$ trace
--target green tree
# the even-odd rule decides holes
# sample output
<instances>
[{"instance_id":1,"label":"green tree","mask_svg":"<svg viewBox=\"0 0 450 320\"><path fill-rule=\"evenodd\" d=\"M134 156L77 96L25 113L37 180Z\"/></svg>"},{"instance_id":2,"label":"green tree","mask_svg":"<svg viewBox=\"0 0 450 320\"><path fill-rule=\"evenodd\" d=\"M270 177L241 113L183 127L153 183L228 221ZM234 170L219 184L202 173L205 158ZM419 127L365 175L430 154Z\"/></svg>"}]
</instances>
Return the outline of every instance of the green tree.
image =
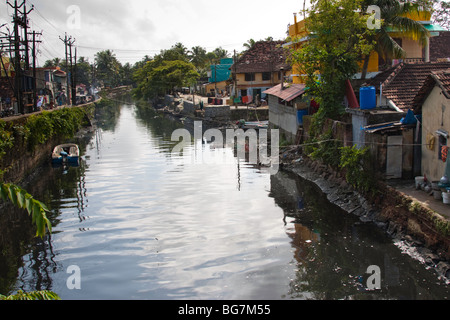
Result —
<instances>
[{"instance_id":1,"label":"green tree","mask_svg":"<svg viewBox=\"0 0 450 320\"><path fill-rule=\"evenodd\" d=\"M133 92L136 98L150 99L158 95L163 95L171 91L176 87L181 87L190 85L198 79L199 75L195 67L192 63L181 60L162 60L156 59L149 62L147 62L145 66L137 70L134 74L134 79L137 83L137 87Z\"/></svg>"},{"instance_id":2,"label":"green tree","mask_svg":"<svg viewBox=\"0 0 450 320\"><path fill-rule=\"evenodd\" d=\"M88 58L82 57L80 57L77 62L75 70L77 78L77 82L80 83L84 84L88 86L91 85L92 79L92 73L91 66L88 60Z\"/></svg>"},{"instance_id":3,"label":"green tree","mask_svg":"<svg viewBox=\"0 0 450 320\"><path fill-rule=\"evenodd\" d=\"M419 22L407 17L407 14L412 14L417 13L424 9L430 9L418 3L402 2L395 0L365 0L362 5L362 11L366 12L368 5L374 5L379 6L382 20L381 27L372 34L367 34L369 41L373 41L375 45L374 49L376 50L378 54L386 60L393 59L406 58L406 53L402 47L391 36L390 32L395 31L401 32L407 38L417 40L423 45L425 45L429 36L429 31ZM365 55L362 73L362 79L365 79L367 71L369 59L369 55Z\"/></svg>"},{"instance_id":4,"label":"green tree","mask_svg":"<svg viewBox=\"0 0 450 320\"><path fill-rule=\"evenodd\" d=\"M256 42L255 40L251 38L252 39L247 40L247 42L243 44L243 47L245 48L245 52L246 51L250 49L254 46Z\"/></svg>"},{"instance_id":5,"label":"green tree","mask_svg":"<svg viewBox=\"0 0 450 320\"><path fill-rule=\"evenodd\" d=\"M370 53L373 48L373 44L367 40L373 31L367 28L367 16L360 13L361 5L361 0L314 0L309 11L309 16L306 21L307 27L311 34L310 40L303 45L299 50L292 50L292 62L300 66L302 70L307 76L306 84L309 89L309 94L313 96L320 105L319 111L315 118L322 119L327 118L338 119L344 112L343 98L345 91L345 81L355 74L358 70L358 62L362 56Z\"/></svg>"},{"instance_id":6,"label":"green tree","mask_svg":"<svg viewBox=\"0 0 450 320\"><path fill-rule=\"evenodd\" d=\"M109 50L99 51L95 56L95 60L97 72L97 78L102 81L107 86L111 86L113 87L117 86L121 83L120 72L122 67L120 63L117 59L113 51Z\"/></svg>"},{"instance_id":7,"label":"green tree","mask_svg":"<svg viewBox=\"0 0 450 320\"><path fill-rule=\"evenodd\" d=\"M199 73L203 73L208 66L207 61L208 63L207 53L206 49L200 46L196 46L192 48L190 52L190 61L196 68Z\"/></svg>"},{"instance_id":8,"label":"green tree","mask_svg":"<svg viewBox=\"0 0 450 320\"><path fill-rule=\"evenodd\" d=\"M43 67L46 68L50 68L55 67L62 66L63 62L64 61L59 58L54 58L50 60L48 60L45 62Z\"/></svg>"},{"instance_id":9,"label":"green tree","mask_svg":"<svg viewBox=\"0 0 450 320\"><path fill-rule=\"evenodd\" d=\"M437 0L433 0L433 10L432 21L447 29L448 30L450 30L450 3L449 1Z\"/></svg>"}]
</instances>

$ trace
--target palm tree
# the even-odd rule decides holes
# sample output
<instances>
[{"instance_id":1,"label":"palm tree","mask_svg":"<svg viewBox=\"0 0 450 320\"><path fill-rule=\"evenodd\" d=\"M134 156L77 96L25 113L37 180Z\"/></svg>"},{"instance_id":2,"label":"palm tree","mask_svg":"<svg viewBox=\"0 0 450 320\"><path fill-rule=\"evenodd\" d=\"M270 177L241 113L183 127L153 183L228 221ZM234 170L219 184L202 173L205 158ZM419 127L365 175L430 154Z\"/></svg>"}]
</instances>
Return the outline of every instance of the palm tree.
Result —
<instances>
[{"instance_id":1,"label":"palm tree","mask_svg":"<svg viewBox=\"0 0 450 320\"><path fill-rule=\"evenodd\" d=\"M100 52L96 53L95 58L96 65L98 78L108 85L115 86L120 83L120 73L121 65L112 51L108 49Z\"/></svg>"},{"instance_id":2,"label":"palm tree","mask_svg":"<svg viewBox=\"0 0 450 320\"><path fill-rule=\"evenodd\" d=\"M428 42L429 32L421 23L405 16L408 14L420 12L422 8L420 6L406 2L405 3L394 0L365 0L363 4L363 13L369 5L375 5L379 7L381 12L381 17L383 21L381 28L376 31L371 40L375 40L375 49L380 56L385 59L398 59L405 58L406 54L404 50L392 37L390 32L394 31L402 33L405 37L416 40L423 46ZM369 60L368 55L364 57L364 62L361 79L365 79Z\"/></svg>"},{"instance_id":3,"label":"palm tree","mask_svg":"<svg viewBox=\"0 0 450 320\"><path fill-rule=\"evenodd\" d=\"M190 58L190 62L196 67L197 71L203 70L206 67L207 63L207 53L206 49L200 46L195 46L194 48L193 46L189 53Z\"/></svg>"},{"instance_id":4,"label":"palm tree","mask_svg":"<svg viewBox=\"0 0 450 320\"><path fill-rule=\"evenodd\" d=\"M251 49L255 44L256 42L254 39L250 39L245 43L243 45L246 49L247 50Z\"/></svg>"},{"instance_id":5,"label":"palm tree","mask_svg":"<svg viewBox=\"0 0 450 320\"><path fill-rule=\"evenodd\" d=\"M61 65L63 61L59 58L53 58L55 59L48 60L45 62L44 67L45 68L53 67L57 67Z\"/></svg>"}]
</instances>

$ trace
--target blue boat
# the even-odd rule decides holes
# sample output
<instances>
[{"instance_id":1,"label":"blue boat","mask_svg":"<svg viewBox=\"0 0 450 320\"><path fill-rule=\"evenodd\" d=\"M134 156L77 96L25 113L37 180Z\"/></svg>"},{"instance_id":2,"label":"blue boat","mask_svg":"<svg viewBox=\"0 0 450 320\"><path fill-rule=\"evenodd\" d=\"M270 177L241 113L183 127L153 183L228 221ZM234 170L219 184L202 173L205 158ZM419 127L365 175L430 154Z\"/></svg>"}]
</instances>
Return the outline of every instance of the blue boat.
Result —
<instances>
[{"instance_id":1,"label":"blue boat","mask_svg":"<svg viewBox=\"0 0 450 320\"><path fill-rule=\"evenodd\" d=\"M63 144L55 147L52 153L52 163L55 164L69 163L70 164L78 164L80 154L78 145L74 144Z\"/></svg>"}]
</instances>

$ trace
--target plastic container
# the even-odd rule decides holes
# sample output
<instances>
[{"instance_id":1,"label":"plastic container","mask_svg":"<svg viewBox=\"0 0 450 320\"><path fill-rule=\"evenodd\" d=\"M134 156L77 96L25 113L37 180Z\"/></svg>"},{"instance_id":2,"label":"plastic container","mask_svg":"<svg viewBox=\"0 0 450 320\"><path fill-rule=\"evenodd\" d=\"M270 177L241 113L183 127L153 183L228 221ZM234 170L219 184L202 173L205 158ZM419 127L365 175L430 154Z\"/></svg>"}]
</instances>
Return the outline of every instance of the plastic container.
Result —
<instances>
[{"instance_id":1,"label":"plastic container","mask_svg":"<svg viewBox=\"0 0 450 320\"><path fill-rule=\"evenodd\" d=\"M361 87L360 90L360 109L374 109L376 106L376 91L375 87L371 86L367 87Z\"/></svg>"},{"instance_id":2,"label":"plastic container","mask_svg":"<svg viewBox=\"0 0 450 320\"><path fill-rule=\"evenodd\" d=\"M415 177L415 185L416 189L420 189L421 187L421 185L424 181L424 177L422 176L419 176Z\"/></svg>"},{"instance_id":3,"label":"plastic container","mask_svg":"<svg viewBox=\"0 0 450 320\"><path fill-rule=\"evenodd\" d=\"M299 109L301 110L297 110L297 121L298 125L303 125L303 117L304 115L308 115L308 109Z\"/></svg>"},{"instance_id":4,"label":"plastic container","mask_svg":"<svg viewBox=\"0 0 450 320\"><path fill-rule=\"evenodd\" d=\"M445 204L450 204L450 192L442 192L442 197L444 205Z\"/></svg>"}]
</instances>

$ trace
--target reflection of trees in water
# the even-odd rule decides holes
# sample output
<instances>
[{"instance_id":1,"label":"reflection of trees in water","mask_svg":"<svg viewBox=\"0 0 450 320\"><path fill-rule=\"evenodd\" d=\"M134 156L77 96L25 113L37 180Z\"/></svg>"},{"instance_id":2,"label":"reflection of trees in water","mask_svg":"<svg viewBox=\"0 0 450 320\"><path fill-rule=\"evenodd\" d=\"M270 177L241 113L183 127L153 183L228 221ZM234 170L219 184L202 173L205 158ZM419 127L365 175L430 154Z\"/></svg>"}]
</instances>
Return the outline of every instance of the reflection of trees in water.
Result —
<instances>
[{"instance_id":1,"label":"reflection of trees in water","mask_svg":"<svg viewBox=\"0 0 450 320\"><path fill-rule=\"evenodd\" d=\"M294 298L309 299L439 299L449 294L448 287L437 285L435 276L416 261L402 254L382 231L372 224L361 223L357 217L349 214L329 203L325 196L315 185L295 175L284 172L280 172L271 177L271 196L280 207L284 210L287 234L292 239L291 244L294 249L294 257L298 267L295 277L291 282L289 295ZM378 265L381 269L381 290L373 291L366 291L366 283L369 276L366 272L369 265Z\"/></svg>"},{"instance_id":2,"label":"reflection of trees in water","mask_svg":"<svg viewBox=\"0 0 450 320\"><path fill-rule=\"evenodd\" d=\"M122 103L116 101L108 100L103 100L96 104L94 117L96 122L96 126L100 128L105 131L112 131L114 132L117 125L120 114Z\"/></svg>"},{"instance_id":3,"label":"reflection of trees in water","mask_svg":"<svg viewBox=\"0 0 450 320\"><path fill-rule=\"evenodd\" d=\"M157 111L149 104L140 102L135 104L136 107L135 110L136 117L140 124L144 126L147 130L151 136L153 140L158 142L158 146L160 151L170 157L171 150L178 144L178 141L171 141L172 133L177 129L183 128L185 127L180 121L173 119L166 118L162 113Z\"/></svg>"},{"instance_id":4,"label":"reflection of trees in water","mask_svg":"<svg viewBox=\"0 0 450 320\"><path fill-rule=\"evenodd\" d=\"M19 289L26 291L41 290L52 290L52 275L62 267L54 261L55 255L52 246L51 235L46 235L43 239L35 237L35 229L25 211L18 209L10 204L5 204L2 208L2 213L0 217L0 294L8 294ZM85 218L83 212L87 205L87 198L85 182L85 173L86 167L84 161L80 161L80 167L60 167L54 168L48 163L37 169L32 179L29 179L23 187L35 197L45 203L50 210L48 215L53 227L53 233L57 233L56 228L60 222L60 216L63 209L72 208L76 210L80 221ZM85 144L80 144L81 150L85 148Z\"/></svg>"}]
</instances>

